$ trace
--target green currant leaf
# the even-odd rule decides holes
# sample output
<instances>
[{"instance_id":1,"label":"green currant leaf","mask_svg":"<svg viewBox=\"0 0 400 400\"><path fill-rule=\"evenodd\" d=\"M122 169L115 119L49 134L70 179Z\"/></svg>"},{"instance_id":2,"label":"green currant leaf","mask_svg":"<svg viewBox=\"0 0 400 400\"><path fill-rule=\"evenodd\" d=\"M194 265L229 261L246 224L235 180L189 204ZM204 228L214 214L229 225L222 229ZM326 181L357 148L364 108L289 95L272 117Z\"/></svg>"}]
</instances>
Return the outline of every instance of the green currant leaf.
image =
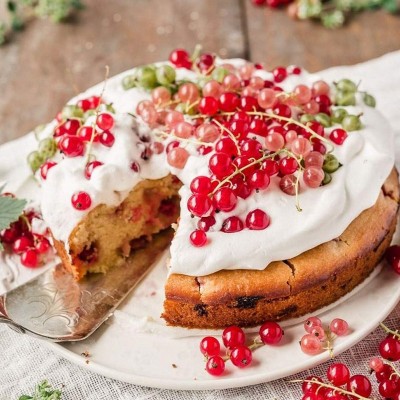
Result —
<instances>
[{"instance_id":1,"label":"green currant leaf","mask_svg":"<svg viewBox=\"0 0 400 400\"><path fill-rule=\"evenodd\" d=\"M11 223L18 219L27 203L26 200L12 198L10 197L0 197L0 230L2 230L9 227Z\"/></svg>"},{"instance_id":2,"label":"green currant leaf","mask_svg":"<svg viewBox=\"0 0 400 400\"><path fill-rule=\"evenodd\" d=\"M21 396L20 396L18 400L29 400L34 398L32 397L27 395L23 395Z\"/></svg>"}]
</instances>

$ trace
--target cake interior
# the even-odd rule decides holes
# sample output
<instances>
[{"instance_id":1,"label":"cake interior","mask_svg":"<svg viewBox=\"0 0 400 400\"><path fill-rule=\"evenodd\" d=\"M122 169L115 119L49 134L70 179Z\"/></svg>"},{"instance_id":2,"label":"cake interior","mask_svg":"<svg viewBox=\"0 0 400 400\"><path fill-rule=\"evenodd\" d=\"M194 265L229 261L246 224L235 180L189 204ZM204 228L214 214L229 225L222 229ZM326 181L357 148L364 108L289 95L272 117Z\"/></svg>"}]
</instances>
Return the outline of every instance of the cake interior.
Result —
<instances>
[{"instance_id":1,"label":"cake interior","mask_svg":"<svg viewBox=\"0 0 400 400\"><path fill-rule=\"evenodd\" d=\"M153 235L171 226L171 224L177 221L179 214L179 200L178 191L181 184L175 177L170 175L164 178L155 180L144 180L135 186L123 202L118 207L111 207L104 205L100 205L93 209L76 227L71 234L69 240L69 258L66 252L65 247L62 243L55 241L56 248L64 263L69 268L78 280L87 273L105 273L111 268L121 264L136 250L143 247L151 240Z\"/></svg>"}]
</instances>

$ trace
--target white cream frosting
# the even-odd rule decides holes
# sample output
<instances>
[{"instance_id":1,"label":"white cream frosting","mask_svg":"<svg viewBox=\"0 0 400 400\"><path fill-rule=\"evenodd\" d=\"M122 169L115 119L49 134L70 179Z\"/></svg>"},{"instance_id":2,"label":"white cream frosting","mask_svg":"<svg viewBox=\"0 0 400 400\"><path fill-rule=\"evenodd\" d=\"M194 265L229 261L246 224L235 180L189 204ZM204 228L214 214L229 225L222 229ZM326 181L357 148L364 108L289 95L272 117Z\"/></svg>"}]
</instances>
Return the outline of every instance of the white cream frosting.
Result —
<instances>
[{"instance_id":1,"label":"white cream frosting","mask_svg":"<svg viewBox=\"0 0 400 400\"><path fill-rule=\"evenodd\" d=\"M147 162L140 159L141 148L136 145L140 141L133 128L135 121L128 113L133 113L139 101L149 98L149 94L140 89L123 90L121 78L133 72L129 71L108 80L103 101L113 104L116 111L114 132L115 142L111 149L98 144L93 145L93 153L104 165L95 169L89 181L83 175L85 157L60 159L58 164L49 171L47 178L42 185L42 213L55 237L67 243L72 230L86 214L98 204L118 205L135 185L143 179L158 179L171 172L177 175L184 184L181 190L181 219L171 246L170 272L201 276L223 269L263 269L272 261L291 258L309 249L339 236L360 213L375 203L382 185L394 164L393 136L389 124L376 110L360 104L355 107L347 107L348 111L354 114L362 113L363 130L352 132L342 146L335 146L335 154L343 166L333 174L332 182L324 187L309 189L303 184L299 199L302 211L297 211L294 197L288 196L277 188L277 178L273 178L268 189L252 195L246 200L238 199L237 206L233 212L216 214L216 225L207 233L208 244L198 249L189 243L189 235L196 227L197 220L191 217L186 205L190 192L188 185L195 176L208 174L208 156L199 156L191 144L187 148L191 154L183 171L172 168L166 163L165 154L153 155ZM230 215L236 215L244 219L248 212L256 208L264 210L271 218L271 224L267 229L260 231L245 230L229 234L220 232L223 220ZM77 211L71 205L71 197L74 192L83 190L90 194L93 203L88 211ZM290 76L280 85L287 91L300 83L310 84L320 78L303 72L300 76ZM99 84L71 101L74 105L78 99L100 93L103 85ZM179 69L177 73L179 78L198 79L193 72ZM139 174L130 170L131 161L138 161L141 166ZM270 73L259 70L255 73L265 79L271 79ZM149 134L149 129L139 122L136 130ZM237 65L244 60L226 60ZM49 134L54 127L53 123L46 130Z\"/></svg>"}]
</instances>

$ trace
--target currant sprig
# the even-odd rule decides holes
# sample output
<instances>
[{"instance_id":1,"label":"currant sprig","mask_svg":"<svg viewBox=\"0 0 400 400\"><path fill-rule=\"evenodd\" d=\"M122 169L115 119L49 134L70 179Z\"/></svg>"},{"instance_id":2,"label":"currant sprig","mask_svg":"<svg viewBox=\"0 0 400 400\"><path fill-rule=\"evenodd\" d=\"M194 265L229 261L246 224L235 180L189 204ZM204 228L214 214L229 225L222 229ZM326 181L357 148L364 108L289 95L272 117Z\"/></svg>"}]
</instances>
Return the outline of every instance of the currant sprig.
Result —
<instances>
[{"instance_id":1,"label":"currant sprig","mask_svg":"<svg viewBox=\"0 0 400 400\"><path fill-rule=\"evenodd\" d=\"M210 336L203 338L200 343L200 352L204 355L206 363L206 370L210 375L219 376L224 373L227 361L231 361L234 366L241 368L248 367L252 362L254 350L265 345L274 345L280 342L284 334L284 332L278 323L271 321L267 321L260 327L257 338L256 336L250 345L246 346L246 333L239 327L234 325L225 328L222 334L222 341L226 351L226 355L221 355L221 344L217 338Z\"/></svg>"},{"instance_id":2,"label":"currant sprig","mask_svg":"<svg viewBox=\"0 0 400 400\"><path fill-rule=\"evenodd\" d=\"M336 337L344 336L348 334L349 330L348 324L345 320L338 318L333 319L330 323L328 327L324 328L321 319L315 316L311 316L304 323L304 328L307 333L301 339L299 343L302 351L306 354L311 355L319 354L323 349L329 352L331 358L333 358L334 354L333 344Z\"/></svg>"}]
</instances>

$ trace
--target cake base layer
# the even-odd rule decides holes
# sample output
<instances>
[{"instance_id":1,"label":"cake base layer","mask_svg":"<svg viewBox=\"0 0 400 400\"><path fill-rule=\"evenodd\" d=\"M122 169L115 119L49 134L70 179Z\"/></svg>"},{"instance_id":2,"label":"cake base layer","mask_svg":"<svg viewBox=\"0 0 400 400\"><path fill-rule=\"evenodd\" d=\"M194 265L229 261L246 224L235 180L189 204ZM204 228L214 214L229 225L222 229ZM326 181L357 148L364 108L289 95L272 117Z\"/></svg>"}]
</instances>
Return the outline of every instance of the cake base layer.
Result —
<instances>
[{"instance_id":1,"label":"cake base layer","mask_svg":"<svg viewBox=\"0 0 400 400\"><path fill-rule=\"evenodd\" d=\"M100 205L95 208L75 227L69 238L69 253L63 243L55 240L55 246L58 253L67 269L72 272L76 279L83 277L87 272L96 273L104 273L112 267L122 264L134 251L143 247L151 240L153 235L169 227L179 218L179 198L178 193L181 183L173 175L169 175L164 178L155 180L144 180L137 184L120 205L113 207Z\"/></svg>"},{"instance_id":2,"label":"cake base layer","mask_svg":"<svg viewBox=\"0 0 400 400\"><path fill-rule=\"evenodd\" d=\"M292 259L272 263L262 271L248 270L221 271L207 276L198 277L176 274L170 275L167 281L163 317L168 324L193 328L223 328L230 325L251 326L259 325L268 320L282 320L301 316L314 311L337 300L363 282L374 269L389 246L396 227L399 202L399 187L397 171L393 170L383 186L378 199L374 206L361 213L338 238L314 248Z\"/></svg>"}]
</instances>

